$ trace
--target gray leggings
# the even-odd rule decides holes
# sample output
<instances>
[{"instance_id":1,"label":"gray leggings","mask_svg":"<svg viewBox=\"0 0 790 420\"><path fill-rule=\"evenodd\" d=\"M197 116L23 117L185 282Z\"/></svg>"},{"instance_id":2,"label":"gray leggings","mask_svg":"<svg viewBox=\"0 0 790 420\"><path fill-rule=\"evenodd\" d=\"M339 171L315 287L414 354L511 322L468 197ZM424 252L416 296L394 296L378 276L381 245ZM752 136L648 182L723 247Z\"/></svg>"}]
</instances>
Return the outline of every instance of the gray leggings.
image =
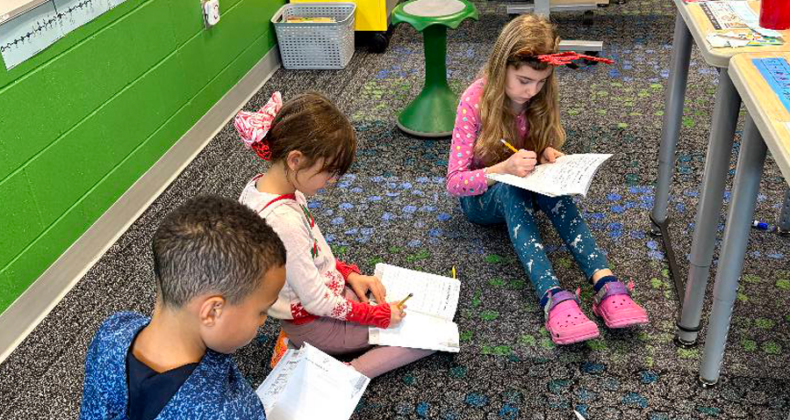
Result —
<instances>
[{"instance_id":1,"label":"gray leggings","mask_svg":"<svg viewBox=\"0 0 790 420\"><path fill-rule=\"evenodd\" d=\"M298 325L286 320L282 320L282 327L292 344L300 348L305 341L330 355L341 355L368 350L350 363L357 371L372 379L382 374L430 355L435 351L400 347L380 346L371 346L368 342L368 326L327 317L321 317L309 323ZM344 292L348 299L359 300L355 293L348 286Z\"/></svg>"}]
</instances>

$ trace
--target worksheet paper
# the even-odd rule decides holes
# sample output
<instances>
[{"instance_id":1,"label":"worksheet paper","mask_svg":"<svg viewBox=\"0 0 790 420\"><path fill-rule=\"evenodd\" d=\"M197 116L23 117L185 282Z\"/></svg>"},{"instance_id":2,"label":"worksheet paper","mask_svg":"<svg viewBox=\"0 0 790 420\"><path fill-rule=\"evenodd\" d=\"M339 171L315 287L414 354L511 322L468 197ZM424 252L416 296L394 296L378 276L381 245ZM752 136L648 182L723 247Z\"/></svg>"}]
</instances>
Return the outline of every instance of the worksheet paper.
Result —
<instances>
[{"instance_id":1,"label":"worksheet paper","mask_svg":"<svg viewBox=\"0 0 790 420\"><path fill-rule=\"evenodd\" d=\"M533 171L525 177L520 177L508 174L488 173L486 178L535 192L546 196L553 197L568 195L579 195L586 196L594 176L602 163L612 156L611 154L577 154L561 156L554 163L537 165Z\"/></svg>"},{"instance_id":2,"label":"worksheet paper","mask_svg":"<svg viewBox=\"0 0 790 420\"><path fill-rule=\"evenodd\" d=\"M452 321L457 309L460 292L460 282L454 279L433 274L410 270L395 266L379 263L375 269L375 273L387 290L387 301L401 301L411 293L412 297L406 303L406 316L396 327L387 329L369 328L369 344L385 345L453 352L460 352L460 338L457 325Z\"/></svg>"},{"instance_id":3,"label":"worksheet paper","mask_svg":"<svg viewBox=\"0 0 790 420\"><path fill-rule=\"evenodd\" d=\"M751 29L735 29L719 31L709 34L705 37L712 48L735 48L759 46L781 46L784 42L780 35L776 37L765 34L773 31L767 30L757 30Z\"/></svg>"},{"instance_id":4,"label":"worksheet paper","mask_svg":"<svg viewBox=\"0 0 790 420\"><path fill-rule=\"evenodd\" d=\"M407 311L407 315L396 327L387 329L371 328L369 334L369 344L416 348L456 353L460 352L460 338L458 327L454 322L412 311Z\"/></svg>"},{"instance_id":5,"label":"worksheet paper","mask_svg":"<svg viewBox=\"0 0 790 420\"><path fill-rule=\"evenodd\" d=\"M325 419L330 420L349 420L370 380L351 367L342 363L305 342L301 349L290 349L258 388L256 392L262 403L269 420Z\"/></svg>"},{"instance_id":6,"label":"worksheet paper","mask_svg":"<svg viewBox=\"0 0 790 420\"><path fill-rule=\"evenodd\" d=\"M758 18L755 12L751 8L746 1L728 1L726 2L712 2L704 3L700 5L703 11L711 22L715 29L719 30L724 29L747 28L757 22Z\"/></svg>"},{"instance_id":7,"label":"worksheet paper","mask_svg":"<svg viewBox=\"0 0 790 420\"><path fill-rule=\"evenodd\" d=\"M454 279L433 274L416 271L378 262L375 268L374 273L386 288L388 301L399 301L406 298L410 293L414 295L406 302L409 312L414 311L451 321L456 312L460 293L460 282Z\"/></svg>"}]
</instances>

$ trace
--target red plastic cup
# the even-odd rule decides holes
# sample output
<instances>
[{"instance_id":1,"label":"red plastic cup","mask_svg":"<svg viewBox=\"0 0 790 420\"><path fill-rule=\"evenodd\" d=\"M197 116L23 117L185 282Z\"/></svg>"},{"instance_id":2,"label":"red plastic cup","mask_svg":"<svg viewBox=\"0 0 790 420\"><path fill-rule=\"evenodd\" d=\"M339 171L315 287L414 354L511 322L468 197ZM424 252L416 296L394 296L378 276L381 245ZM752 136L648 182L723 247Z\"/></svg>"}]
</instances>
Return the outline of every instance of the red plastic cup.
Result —
<instances>
[{"instance_id":1,"label":"red plastic cup","mask_svg":"<svg viewBox=\"0 0 790 420\"><path fill-rule=\"evenodd\" d=\"M790 29L790 0L761 0L760 15L759 22L760 26L767 29L780 30Z\"/></svg>"}]
</instances>

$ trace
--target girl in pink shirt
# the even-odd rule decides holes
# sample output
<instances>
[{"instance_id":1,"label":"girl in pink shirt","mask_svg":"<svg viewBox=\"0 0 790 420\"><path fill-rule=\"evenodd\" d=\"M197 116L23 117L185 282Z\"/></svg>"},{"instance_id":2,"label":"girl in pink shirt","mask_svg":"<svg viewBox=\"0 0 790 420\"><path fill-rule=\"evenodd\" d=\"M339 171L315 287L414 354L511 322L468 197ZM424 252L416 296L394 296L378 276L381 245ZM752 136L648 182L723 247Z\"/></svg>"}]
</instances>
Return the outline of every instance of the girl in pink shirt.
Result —
<instances>
[{"instance_id":1,"label":"girl in pink shirt","mask_svg":"<svg viewBox=\"0 0 790 420\"><path fill-rule=\"evenodd\" d=\"M621 328L649 322L646 312L630 298L630 289L616 278L609 268L605 255L597 246L585 222L572 199L567 196L553 198L486 179L486 172L526 176L539 164L551 164L563 155L561 149L565 139L559 116L557 83L553 67L579 57L573 53L558 53L559 41L552 24L533 15L522 15L509 23L501 32L480 78L471 84L461 97L451 143L446 187L449 193L460 198L461 208L470 221L481 224L506 223L514 247L534 287L545 313L547 329L556 344L569 344L599 337L598 326L580 310L578 295L562 289L542 245L533 212L540 210L549 218L594 289L593 311L610 328ZM514 154L500 142L504 139L520 150Z\"/></svg>"}]
</instances>

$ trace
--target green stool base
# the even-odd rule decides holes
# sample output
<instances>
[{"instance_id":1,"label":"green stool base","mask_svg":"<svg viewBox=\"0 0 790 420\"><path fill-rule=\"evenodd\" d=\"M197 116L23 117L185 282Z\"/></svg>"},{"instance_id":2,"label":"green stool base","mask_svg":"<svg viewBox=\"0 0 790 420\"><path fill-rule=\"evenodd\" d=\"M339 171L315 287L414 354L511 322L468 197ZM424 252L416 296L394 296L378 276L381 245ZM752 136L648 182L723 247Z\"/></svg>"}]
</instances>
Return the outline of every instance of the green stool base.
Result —
<instances>
[{"instance_id":1,"label":"green stool base","mask_svg":"<svg viewBox=\"0 0 790 420\"><path fill-rule=\"evenodd\" d=\"M437 86L426 86L423 90L398 116L397 125L403 131L412 135L422 137L443 137L451 135L454 126L459 98L447 87L446 82Z\"/></svg>"},{"instance_id":2,"label":"green stool base","mask_svg":"<svg viewBox=\"0 0 790 420\"><path fill-rule=\"evenodd\" d=\"M452 130L447 132L426 132L416 131L412 130L407 127L403 126L400 121L397 121L396 126L402 131L408 134L416 137L429 138L435 138L448 137L452 135Z\"/></svg>"}]
</instances>

